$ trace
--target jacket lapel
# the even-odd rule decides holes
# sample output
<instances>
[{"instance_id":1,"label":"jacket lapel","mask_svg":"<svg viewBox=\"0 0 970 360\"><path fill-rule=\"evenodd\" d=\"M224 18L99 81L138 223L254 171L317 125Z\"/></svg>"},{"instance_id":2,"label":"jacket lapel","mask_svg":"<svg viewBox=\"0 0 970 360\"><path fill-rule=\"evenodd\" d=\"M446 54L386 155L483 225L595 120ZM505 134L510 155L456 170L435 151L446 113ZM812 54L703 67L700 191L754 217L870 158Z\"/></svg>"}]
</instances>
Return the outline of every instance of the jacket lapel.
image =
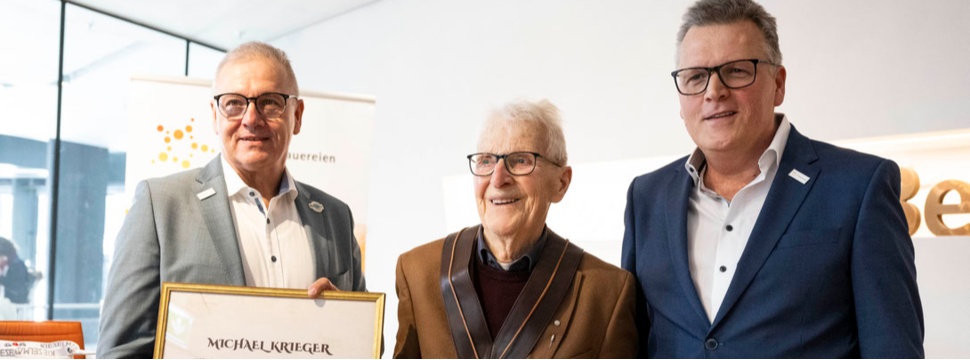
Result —
<instances>
[{"instance_id":1,"label":"jacket lapel","mask_svg":"<svg viewBox=\"0 0 970 360\"><path fill-rule=\"evenodd\" d=\"M749 239L746 247L739 260L738 267L715 319L712 325L712 329L725 317L763 265L801 206L816 181L819 171L814 163L818 158L814 148L809 139L797 132L793 126L781 161L773 183ZM794 169L808 177L808 181L804 184L789 175Z\"/></svg>"},{"instance_id":2,"label":"jacket lapel","mask_svg":"<svg viewBox=\"0 0 970 360\"><path fill-rule=\"evenodd\" d=\"M313 259L315 259L316 278L325 277L329 272L327 268L328 264L323 263L318 259L330 259L327 239L331 239L335 238L329 217L325 208L320 201L313 199L309 190L301 182L295 182L298 194L295 200L295 205L313 251Z\"/></svg>"},{"instance_id":3,"label":"jacket lapel","mask_svg":"<svg viewBox=\"0 0 970 360\"><path fill-rule=\"evenodd\" d=\"M703 307L691 276L689 266L687 220L690 193L693 188L692 178L684 172L683 168L678 168L671 178L665 192L667 236L674 276L681 287L693 312L702 320L705 327L709 324L709 320Z\"/></svg>"},{"instance_id":4,"label":"jacket lapel","mask_svg":"<svg viewBox=\"0 0 970 360\"><path fill-rule=\"evenodd\" d=\"M564 335L569 329L579 295L583 285L584 275L581 271L577 271L573 280L568 294L560 305L559 309L556 309L556 317L554 317L551 325L547 325L545 330L539 338L538 342L529 356L536 359L549 359L553 358L562 343L562 339Z\"/></svg>"},{"instance_id":5,"label":"jacket lapel","mask_svg":"<svg viewBox=\"0 0 970 360\"><path fill-rule=\"evenodd\" d=\"M470 273L471 260L475 239L482 227L474 226L462 230L446 237L442 251L440 286L453 341L459 358L491 358L491 348L493 343Z\"/></svg>"},{"instance_id":6,"label":"jacket lapel","mask_svg":"<svg viewBox=\"0 0 970 360\"><path fill-rule=\"evenodd\" d=\"M494 341L492 355L498 358L526 358L538 342L540 336L552 321L556 313L569 292L583 254L582 249L562 238L547 228L547 238L536 265L529 279L512 308Z\"/></svg>"},{"instance_id":7,"label":"jacket lapel","mask_svg":"<svg viewBox=\"0 0 970 360\"><path fill-rule=\"evenodd\" d=\"M231 212L221 161L220 154L202 169L196 179L197 183L194 190L200 205L203 219L214 247L226 271L224 275L231 285L245 285L245 280L240 252L237 239L236 229Z\"/></svg>"}]
</instances>

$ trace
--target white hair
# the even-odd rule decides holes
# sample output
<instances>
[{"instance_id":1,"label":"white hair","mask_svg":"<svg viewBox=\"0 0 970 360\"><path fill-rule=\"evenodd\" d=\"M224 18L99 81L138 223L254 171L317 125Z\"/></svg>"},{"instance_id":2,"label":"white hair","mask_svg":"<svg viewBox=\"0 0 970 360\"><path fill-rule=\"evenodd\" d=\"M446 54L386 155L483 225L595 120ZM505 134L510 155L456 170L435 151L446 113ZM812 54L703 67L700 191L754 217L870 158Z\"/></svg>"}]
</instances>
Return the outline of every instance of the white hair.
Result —
<instances>
[{"instance_id":1,"label":"white hair","mask_svg":"<svg viewBox=\"0 0 970 360\"><path fill-rule=\"evenodd\" d=\"M547 147L541 156L561 166L566 166L568 159L564 135L562 128L562 122L559 109L548 100L544 99L534 102L522 100L510 102L498 108L492 110L482 129L479 145L480 147L485 139L486 135L501 129L509 129L514 127L523 126L533 132L535 136L546 141Z\"/></svg>"}]
</instances>

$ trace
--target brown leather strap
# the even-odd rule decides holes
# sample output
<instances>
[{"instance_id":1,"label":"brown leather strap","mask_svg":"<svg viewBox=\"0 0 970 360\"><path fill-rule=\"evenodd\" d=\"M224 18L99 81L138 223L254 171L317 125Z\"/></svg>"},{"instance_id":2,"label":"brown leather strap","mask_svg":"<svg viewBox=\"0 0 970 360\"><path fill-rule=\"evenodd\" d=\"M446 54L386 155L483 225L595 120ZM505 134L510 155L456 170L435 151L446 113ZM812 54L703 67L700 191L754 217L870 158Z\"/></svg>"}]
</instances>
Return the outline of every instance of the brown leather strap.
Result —
<instances>
[{"instance_id":1,"label":"brown leather strap","mask_svg":"<svg viewBox=\"0 0 970 360\"><path fill-rule=\"evenodd\" d=\"M474 226L462 230L446 237L442 252L440 285L450 327L458 358L491 358L492 341L483 312L472 281L470 271L470 264L473 259L472 254L481 226Z\"/></svg>"},{"instance_id":2,"label":"brown leather strap","mask_svg":"<svg viewBox=\"0 0 970 360\"><path fill-rule=\"evenodd\" d=\"M528 356L541 334L548 325L565 297L577 270L583 254L582 249L557 235L547 228L546 242L531 276L515 303L493 343L470 273L476 241L481 225L467 228L446 237L442 251L441 274L441 290L458 358L524 358Z\"/></svg>"},{"instance_id":3,"label":"brown leather strap","mask_svg":"<svg viewBox=\"0 0 970 360\"><path fill-rule=\"evenodd\" d=\"M545 245L531 276L516 301L502 328L496 337L492 353L499 358L524 358L528 356L540 336L552 319L566 295L574 278L583 254L582 249L547 229L548 234Z\"/></svg>"}]
</instances>

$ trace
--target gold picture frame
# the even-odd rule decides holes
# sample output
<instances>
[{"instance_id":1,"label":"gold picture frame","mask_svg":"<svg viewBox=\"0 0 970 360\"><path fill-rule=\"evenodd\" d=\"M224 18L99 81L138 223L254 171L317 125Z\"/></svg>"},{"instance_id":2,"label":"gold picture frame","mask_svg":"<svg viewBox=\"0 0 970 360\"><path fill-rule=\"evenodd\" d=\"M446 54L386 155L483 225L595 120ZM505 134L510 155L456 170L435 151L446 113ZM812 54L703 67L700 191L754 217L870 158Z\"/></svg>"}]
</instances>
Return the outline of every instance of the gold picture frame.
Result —
<instances>
[{"instance_id":1,"label":"gold picture frame","mask_svg":"<svg viewBox=\"0 0 970 360\"><path fill-rule=\"evenodd\" d=\"M177 283L166 282L162 284L153 358L301 358L324 357L351 358L379 358L381 354L385 293L338 291L326 291L316 298L309 298L305 290Z\"/></svg>"}]
</instances>

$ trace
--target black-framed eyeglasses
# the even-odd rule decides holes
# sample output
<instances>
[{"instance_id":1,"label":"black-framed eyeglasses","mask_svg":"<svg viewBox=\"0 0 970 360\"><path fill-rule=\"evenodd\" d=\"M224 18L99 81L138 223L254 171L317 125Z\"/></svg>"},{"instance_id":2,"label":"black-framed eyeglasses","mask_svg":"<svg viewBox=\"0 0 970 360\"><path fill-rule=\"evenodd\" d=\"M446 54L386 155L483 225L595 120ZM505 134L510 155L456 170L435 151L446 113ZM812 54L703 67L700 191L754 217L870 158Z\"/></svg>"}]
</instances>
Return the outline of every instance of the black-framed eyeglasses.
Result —
<instances>
[{"instance_id":1,"label":"black-framed eyeglasses","mask_svg":"<svg viewBox=\"0 0 970 360\"><path fill-rule=\"evenodd\" d=\"M281 93L264 93L256 97L246 97L240 94L234 93L226 93L213 96L221 113L229 120L238 120L244 115L248 108L250 102L254 102L257 110L261 115L267 118L272 119L281 118L286 108L288 99L298 97L295 95L289 95Z\"/></svg>"},{"instance_id":2,"label":"black-framed eyeglasses","mask_svg":"<svg viewBox=\"0 0 970 360\"><path fill-rule=\"evenodd\" d=\"M756 59L743 59L729 62L713 67L692 67L673 71L671 74L674 79L678 92L684 95L695 95L700 94L706 91L708 87L712 73L716 72L722 84L729 89L739 89L749 86L755 82L757 74L757 64L762 63L772 65L778 65L767 61Z\"/></svg>"},{"instance_id":3,"label":"black-framed eyeglasses","mask_svg":"<svg viewBox=\"0 0 970 360\"><path fill-rule=\"evenodd\" d=\"M539 153L533 152L513 152L508 154L476 153L468 155L469 167L472 173L477 176L488 176L492 175L499 160L505 159L505 169L512 175L530 175L535 169L538 158L543 158ZM562 166L547 159L545 160L555 165L560 167Z\"/></svg>"}]
</instances>

